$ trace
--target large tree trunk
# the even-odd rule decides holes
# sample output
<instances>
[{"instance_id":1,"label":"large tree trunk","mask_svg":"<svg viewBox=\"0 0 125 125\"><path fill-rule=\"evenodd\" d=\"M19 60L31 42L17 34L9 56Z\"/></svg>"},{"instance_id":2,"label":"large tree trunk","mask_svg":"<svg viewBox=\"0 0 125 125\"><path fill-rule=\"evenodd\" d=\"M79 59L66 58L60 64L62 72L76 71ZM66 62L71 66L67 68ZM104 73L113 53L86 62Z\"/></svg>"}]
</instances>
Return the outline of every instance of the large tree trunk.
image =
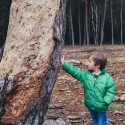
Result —
<instances>
[{"instance_id":1,"label":"large tree trunk","mask_svg":"<svg viewBox=\"0 0 125 125\"><path fill-rule=\"evenodd\" d=\"M59 69L60 63L60 58L62 50L62 43L64 39L65 27L65 10L66 0L56 0L52 1L48 0L22 0L24 1L13 0L12 3L10 13L10 20L7 38L4 50L4 53L1 61L0 68L1 79L0 82L0 118L1 125L7 124L10 125L42 125L44 118L48 105L51 93L57 78L57 74ZM9 74L7 75L4 78L4 74Z\"/></svg>"}]
</instances>

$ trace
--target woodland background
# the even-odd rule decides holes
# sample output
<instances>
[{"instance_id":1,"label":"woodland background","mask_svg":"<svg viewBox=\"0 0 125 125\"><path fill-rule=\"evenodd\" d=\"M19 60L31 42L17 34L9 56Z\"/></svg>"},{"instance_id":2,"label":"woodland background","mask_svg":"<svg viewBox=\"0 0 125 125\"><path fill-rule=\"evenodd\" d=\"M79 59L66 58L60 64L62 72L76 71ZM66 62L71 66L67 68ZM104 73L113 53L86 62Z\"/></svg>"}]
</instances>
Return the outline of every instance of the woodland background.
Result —
<instances>
[{"instance_id":1,"label":"woodland background","mask_svg":"<svg viewBox=\"0 0 125 125\"><path fill-rule=\"evenodd\" d=\"M125 10L123 9L125 6L125 1L123 0L68 0L67 3L66 14L67 12L66 21L67 21L66 25L66 29L65 44L74 46L75 45L86 45L93 44L97 45L106 44L123 44L125 43L125 39L123 35L125 31ZM0 0L0 46L2 47L3 44L6 38L7 31L9 19L9 11L12 0Z\"/></svg>"}]
</instances>

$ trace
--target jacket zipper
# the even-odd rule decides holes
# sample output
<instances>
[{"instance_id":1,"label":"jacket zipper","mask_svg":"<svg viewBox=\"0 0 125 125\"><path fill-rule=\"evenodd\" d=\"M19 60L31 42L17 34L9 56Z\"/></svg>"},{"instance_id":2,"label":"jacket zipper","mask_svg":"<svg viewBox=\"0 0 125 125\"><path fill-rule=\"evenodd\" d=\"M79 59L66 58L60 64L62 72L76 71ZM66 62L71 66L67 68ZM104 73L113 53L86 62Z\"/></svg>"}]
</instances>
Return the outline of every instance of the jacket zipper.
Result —
<instances>
[{"instance_id":1,"label":"jacket zipper","mask_svg":"<svg viewBox=\"0 0 125 125\"><path fill-rule=\"evenodd\" d=\"M94 105L95 99L94 100L95 94L95 86L97 78L96 79L94 75L93 74L94 81L93 94L93 107L94 109Z\"/></svg>"}]
</instances>

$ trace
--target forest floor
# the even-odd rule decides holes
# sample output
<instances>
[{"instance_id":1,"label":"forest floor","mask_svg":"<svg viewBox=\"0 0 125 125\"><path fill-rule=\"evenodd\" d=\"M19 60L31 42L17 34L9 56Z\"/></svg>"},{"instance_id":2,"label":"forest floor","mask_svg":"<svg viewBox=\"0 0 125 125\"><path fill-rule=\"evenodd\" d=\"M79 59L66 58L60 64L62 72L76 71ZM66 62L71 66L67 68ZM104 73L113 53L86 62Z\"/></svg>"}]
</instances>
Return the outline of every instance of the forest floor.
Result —
<instances>
[{"instance_id":1,"label":"forest floor","mask_svg":"<svg viewBox=\"0 0 125 125\"><path fill-rule=\"evenodd\" d=\"M114 100L112 104L111 104L107 113L108 119L108 125L125 125L125 46L115 45L113 46L109 45L105 45L103 46L74 46L76 47L69 46L65 46L63 50L63 52L65 56L65 60L67 61L74 62L78 61L82 62L80 64L76 63L72 63L75 65L82 68L87 68L86 64L88 56L89 53L96 50L101 50L105 52L108 56L108 63L107 67L108 71L113 77L116 83L117 88L116 91L116 95ZM55 85L54 89L52 93L51 100L49 107L49 109L47 112L47 116L49 116L57 118L62 118L67 124L72 125L92 125L90 116L88 110L84 105L84 95L82 87L82 84L78 81L65 72L60 68L57 81Z\"/></svg>"}]
</instances>

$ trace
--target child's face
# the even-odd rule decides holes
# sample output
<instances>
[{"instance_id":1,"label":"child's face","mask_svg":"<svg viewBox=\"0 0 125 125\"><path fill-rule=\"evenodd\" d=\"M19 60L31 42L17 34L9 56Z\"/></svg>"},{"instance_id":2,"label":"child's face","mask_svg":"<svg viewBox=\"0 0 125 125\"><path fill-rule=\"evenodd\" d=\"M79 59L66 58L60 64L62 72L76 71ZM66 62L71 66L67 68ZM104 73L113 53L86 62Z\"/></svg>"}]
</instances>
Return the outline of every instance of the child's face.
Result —
<instances>
[{"instance_id":1,"label":"child's face","mask_svg":"<svg viewBox=\"0 0 125 125\"><path fill-rule=\"evenodd\" d=\"M88 68L89 70L93 70L93 71L97 68L94 63L93 58L91 55L88 59L88 63L86 64L88 64Z\"/></svg>"}]
</instances>

